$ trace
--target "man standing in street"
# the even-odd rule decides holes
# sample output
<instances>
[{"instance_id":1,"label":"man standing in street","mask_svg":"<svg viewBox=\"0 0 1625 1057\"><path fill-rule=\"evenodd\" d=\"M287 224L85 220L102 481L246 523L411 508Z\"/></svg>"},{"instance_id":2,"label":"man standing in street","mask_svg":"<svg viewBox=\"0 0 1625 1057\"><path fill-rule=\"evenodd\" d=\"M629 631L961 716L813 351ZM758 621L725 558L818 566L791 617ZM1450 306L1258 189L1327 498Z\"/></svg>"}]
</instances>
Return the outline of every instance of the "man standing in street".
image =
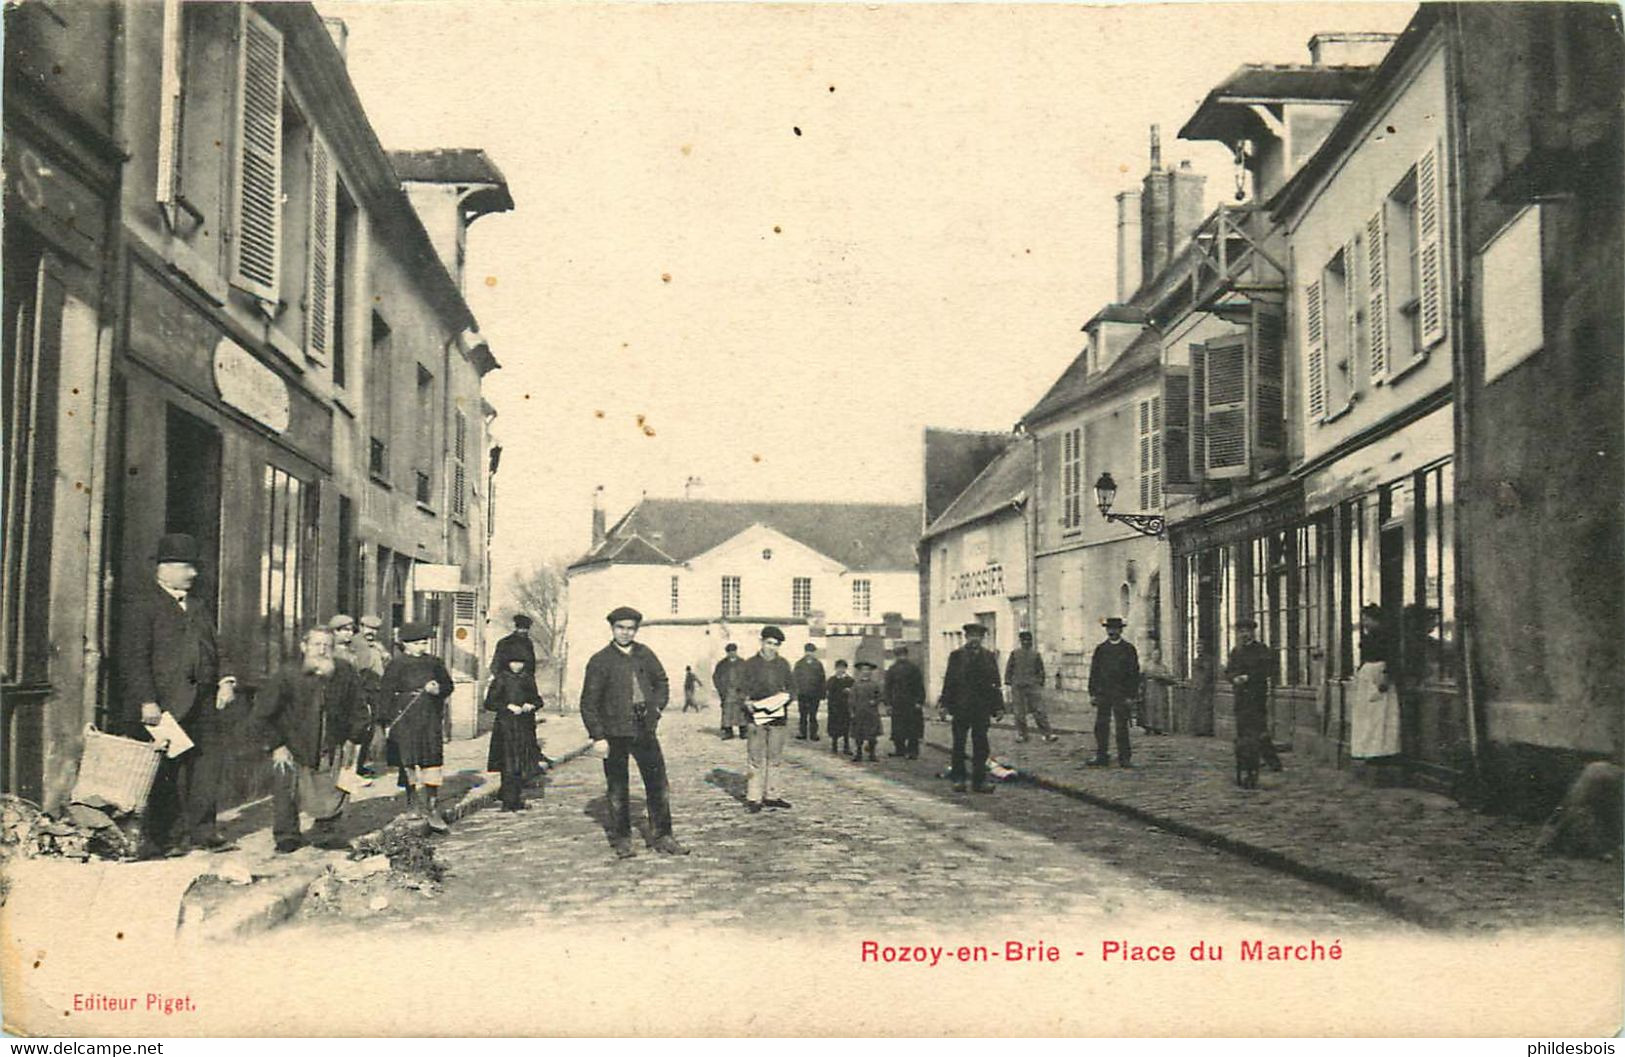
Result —
<instances>
[{"instance_id":1,"label":"man standing in street","mask_svg":"<svg viewBox=\"0 0 1625 1057\"><path fill-rule=\"evenodd\" d=\"M683 683L684 701L682 711L686 713L691 710L698 712L702 709L699 700L699 692L701 685L700 679L694 672L691 666L685 666L684 685Z\"/></svg>"},{"instance_id":2,"label":"man standing in street","mask_svg":"<svg viewBox=\"0 0 1625 1057\"><path fill-rule=\"evenodd\" d=\"M1051 729L1042 700L1042 691L1046 683L1046 672L1042 658L1033 647L1033 634L1029 631L1020 631L1019 636L1020 646L1011 652L1006 664L1004 681L1010 692L1010 699L1019 741L1029 741L1027 718L1031 712L1045 742L1058 741Z\"/></svg>"},{"instance_id":3,"label":"man standing in street","mask_svg":"<svg viewBox=\"0 0 1625 1057\"><path fill-rule=\"evenodd\" d=\"M1268 705L1270 684L1276 678L1277 666L1274 651L1256 639L1256 621L1245 617L1235 624L1239 644L1231 651L1224 673L1233 686L1236 733L1238 739L1251 738L1257 743L1261 761L1268 764L1273 771L1283 771L1283 765L1275 749L1269 724Z\"/></svg>"},{"instance_id":4,"label":"man standing in street","mask_svg":"<svg viewBox=\"0 0 1625 1057\"><path fill-rule=\"evenodd\" d=\"M819 741L818 710L825 693L826 672L816 653L817 647L812 643L806 643L803 656L796 664L793 671L796 688L799 728L796 740Z\"/></svg>"},{"instance_id":5,"label":"man standing in street","mask_svg":"<svg viewBox=\"0 0 1625 1057\"><path fill-rule=\"evenodd\" d=\"M888 756L918 759L919 742L924 732L924 715L923 710L925 695L923 675L918 667L909 659L907 646L899 645L894 649L894 660L885 677L884 694L892 718L891 733L893 749Z\"/></svg>"},{"instance_id":6,"label":"man standing in street","mask_svg":"<svg viewBox=\"0 0 1625 1057\"><path fill-rule=\"evenodd\" d=\"M670 695L668 678L654 651L635 641L643 615L631 607L621 606L607 614L613 640L587 661L579 710L595 754L602 758L608 791L612 846L618 858L632 858L628 756L635 757L644 783L646 805L655 849L664 854L689 854L673 836L666 767L657 735L658 722Z\"/></svg>"},{"instance_id":7,"label":"man standing in street","mask_svg":"<svg viewBox=\"0 0 1625 1057\"><path fill-rule=\"evenodd\" d=\"M729 642L725 647L724 656L713 669L713 685L719 697L721 717L721 740L733 740L736 730L740 739L746 738L746 724L750 721L745 708L742 687L742 676L744 661L739 657L737 644Z\"/></svg>"},{"instance_id":8,"label":"man standing in street","mask_svg":"<svg viewBox=\"0 0 1625 1057\"><path fill-rule=\"evenodd\" d=\"M117 651L126 729L137 738L147 737L166 712L175 719L194 746L176 758L161 759L143 823L142 857L185 855L194 846L221 851L231 846L215 829L221 767L229 750L223 710L235 699L236 679L217 642L214 614L205 599L190 594L198 576L198 547L191 535L163 535L155 554L155 580L136 586L123 610Z\"/></svg>"},{"instance_id":9,"label":"man standing in street","mask_svg":"<svg viewBox=\"0 0 1625 1057\"><path fill-rule=\"evenodd\" d=\"M1110 761L1108 749L1114 718L1120 767L1130 768L1132 755L1129 739L1129 726L1133 703L1140 691L1141 675L1136 648L1121 637L1126 621L1113 615L1102 622L1108 639L1097 647L1092 657L1089 680L1089 694L1097 710L1094 732L1098 753L1085 765L1095 767L1108 765Z\"/></svg>"},{"instance_id":10,"label":"man standing in street","mask_svg":"<svg viewBox=\"0 0 1625 1057\"><path fill-rule=\"evenodd\" d=\"M992 718L1001 713L1003 706L998 668L995 657L981 646L985 630L980 624L972 623L963 626L966 643L949 655L941 696L943 708L952 716L953 745L950 777L955 792L966 791L965 744L968 733L972 742L973 790L979 793L992 793L995 789L987 782L988 728Z\"/></svg>"},{"instance_id":11,"label":"man standing in street","mask_svg":"<svg viewBox=\"0 0 1625 1057\"><path fill-rule=\"evenodd\" d=\"M273 833L276 853L289 853L304 845L298 822L301 811L314 816L313 842L319 847L336 847L335 824L347 799L336 783L346 742L359 743L370 735L370 720L362 701L359 680L354 667L332 655L336 639L331 629L315 628L307 631L301 643L301 662L282 666L256 695L252 712L253 729L273 764Z\"/></svg>"},{"instance_id":12,"label":"man standing in street","mask_svg":"<svg viewBox=\"0 0 1625 1057\"><path fill-rule=\"evenodd\" d=\"M746 709L751 718L747 739L747 809L754 814L765 807L789 809L792 804L781 797L778 785L780 764L787 738L788 703L795 695L795 682L789 663L777 653L785 636L778 627L770 625L762 628L760 653L744 662L741 682Z\"/></svg>"}]
</instances>

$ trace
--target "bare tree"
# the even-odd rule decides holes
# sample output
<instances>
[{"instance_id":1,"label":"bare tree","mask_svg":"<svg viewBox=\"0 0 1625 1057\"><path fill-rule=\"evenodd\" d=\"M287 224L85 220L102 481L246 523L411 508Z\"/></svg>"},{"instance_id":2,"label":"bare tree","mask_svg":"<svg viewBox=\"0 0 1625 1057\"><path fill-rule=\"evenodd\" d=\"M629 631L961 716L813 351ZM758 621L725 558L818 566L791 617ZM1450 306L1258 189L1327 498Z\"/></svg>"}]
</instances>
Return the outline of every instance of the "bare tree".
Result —
<instances>
[{"instance_id":1,"label":"bare tree","mask_svg":"<svg viewBox=\"0 0 1625 1057\"><path fill-rule=\"evenodd\" d=\"M551 688L556 694L562 685L565 658L568 611L566 593L565 562L556 559L539 561L531 570L514 572L506 584L504 604L496 610L501 623L511 626L513 615L523 613L533 620L531 635L537 657L538 681L546 695Z\"/></svg>"}]
</instances>

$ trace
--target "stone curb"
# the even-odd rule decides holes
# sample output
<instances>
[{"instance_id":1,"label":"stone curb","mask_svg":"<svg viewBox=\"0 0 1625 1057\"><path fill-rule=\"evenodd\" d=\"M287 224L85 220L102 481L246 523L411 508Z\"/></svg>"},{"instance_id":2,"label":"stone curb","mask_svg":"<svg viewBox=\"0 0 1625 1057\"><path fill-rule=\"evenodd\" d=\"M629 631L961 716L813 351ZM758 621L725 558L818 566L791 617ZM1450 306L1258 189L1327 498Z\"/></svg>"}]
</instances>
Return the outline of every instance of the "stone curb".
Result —
<instances>
[{"instance_id":1,"label":"stone curb","mask_svg":"<svg viewBox=\"0 0 1625 1057\"><path fill-rule=\"evenodd\" d=\"M324 864L296 872L261 886L251 886L243 897L231 901L217 913L192 928L182 925L181 936L193 935L204 941L237 940L267 932L288 920L298 911L311 887L331 872L332 866ZM458 821L479 810L495 799L500 789L500 780L488 780L470 789L442 813L449 822ZM555 768L584 755L591 747L591 742L585 742L566 753L552 758ZM351 845L380 841L387 825L356 838Z\"/></svg>"},{"instance_id":2,"label":"stone curb","mask_svg":"<svg viewBox=\"0 0 1625 1057\"><path fill-rule=\"evenodd\" d=\"M1454 927L1456 923L1451 914L1399 893L1382 884L1346 871L1317 864L1304 858L1262 846L1208 827L1188 822L1160 812L1148 810L1109 796L1073 785L1065 780L1030 771L1017 771L1018 780L1118 813L1178 835L1244 858L1256 865L1327 887L1354 898L1374 904L1402 919L1424 927L1438 929ZM926 739L927 746L944 754L951 754L951 746Z\"/></svg>"}]
</instances>

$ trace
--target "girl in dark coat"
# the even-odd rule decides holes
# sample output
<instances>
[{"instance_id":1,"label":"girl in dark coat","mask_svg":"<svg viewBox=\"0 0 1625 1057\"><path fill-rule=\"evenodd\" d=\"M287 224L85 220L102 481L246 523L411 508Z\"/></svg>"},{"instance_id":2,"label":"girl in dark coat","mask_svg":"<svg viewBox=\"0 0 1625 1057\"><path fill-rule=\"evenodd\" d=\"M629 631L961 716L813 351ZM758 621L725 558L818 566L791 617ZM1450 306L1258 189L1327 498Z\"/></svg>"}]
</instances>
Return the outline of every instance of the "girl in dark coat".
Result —
<instances>
[{"instance_id":1,"label":"girl in dark coat","mask_svg":"<svg viewBox=\"0 0 1625 1057\"><path fill-rule=\"evenodd\" d=\"M440 833L450 829L437 804L442 781L444 708L453 690L453 680L440 660L428 652L433 629L424 624L410 623L402 627L399 636L405 652L391 660L382 677L381 688L385 721L389 730L390 760L404 769L408 785L408 809L411 814L426 813L430 828Z\"/></svg>"},{"instance_id":2,"label":"girl in dark coat","mask_svg":"<svg viewBox=\"0 0 1625 1057\"><path fill-rule=\"evenodd\" d=\"M540 749L537 738L535 713L543 704L532 675L521 657L511 656L506 660L506 669L493 672L484 702L484 708L496 714L489 747L487 769L501 774L500 794L503 811L524 810L523 784L540 766Z\"/></svg>"},{"instance_id":3,"label":"girl in dark coat","mask_svg":"<svg viewBox=\"0 0 1625 1057\"><path fill-rule=\"evenodd\" d=\"M857 680L851 690L851 713L850 734L854 744L851 759L855 762L861 761L866 745L869 762L876 762L876 742L882 731L880 710L883 693L883 685L873 677L877 667L872 661L860 659L855 663L858 673Z\"/></svg>"}]
</instances>

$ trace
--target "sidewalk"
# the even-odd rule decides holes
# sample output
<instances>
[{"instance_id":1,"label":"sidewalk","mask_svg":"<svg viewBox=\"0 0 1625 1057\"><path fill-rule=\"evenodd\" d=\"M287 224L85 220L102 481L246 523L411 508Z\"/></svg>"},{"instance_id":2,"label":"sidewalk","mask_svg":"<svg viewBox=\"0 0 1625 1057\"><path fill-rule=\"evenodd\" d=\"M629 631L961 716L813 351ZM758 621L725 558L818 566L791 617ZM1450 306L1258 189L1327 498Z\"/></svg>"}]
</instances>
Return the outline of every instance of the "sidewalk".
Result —
<instances>
[{"instance_id":1,"label":"sidewalk","mask_svg":"<svg viewBox=\"0 0 1625 1057\"><path fill-rule=\"evenodd\" d=\"M1064 722L1059 743L1018 742L1013 730L1000 724L991 733L993 755L1031 782L1241 855L1253 861L1374 902L1411 921L1439 928L1486 928L1620 925L1622 902L1620 863L1547 857L1535 851L1539 826L1471 811L1442 796L1411 789L1371 788L1356 781L1349 772L1312 764L1300 754L1283 753L1284 773L1262 772L1257 791L1237 788L1230 740L1178 735L1134 738L1134 769L1084 767L1094 752L1093 737ZM951 748L951 727L932 718L927 723L926 742L945 753Z\"/></svg>"}]
</instances>

